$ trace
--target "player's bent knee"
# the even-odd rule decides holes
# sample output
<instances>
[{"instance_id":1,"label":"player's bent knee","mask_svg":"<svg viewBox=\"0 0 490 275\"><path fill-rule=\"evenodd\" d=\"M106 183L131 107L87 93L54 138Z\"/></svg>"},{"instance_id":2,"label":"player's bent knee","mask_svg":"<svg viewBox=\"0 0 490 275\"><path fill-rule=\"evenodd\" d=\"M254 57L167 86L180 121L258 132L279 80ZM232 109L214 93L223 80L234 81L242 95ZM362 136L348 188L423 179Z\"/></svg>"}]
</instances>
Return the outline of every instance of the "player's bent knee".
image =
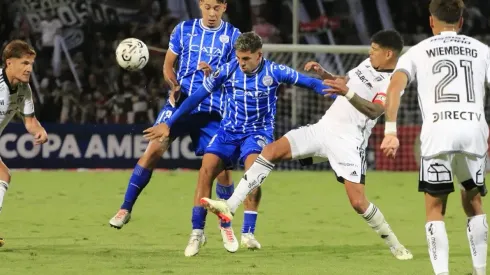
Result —
<instances>
[{"instance_id":1,"label":"player's bent knee","mask_svg":"<svg viewBox=\"0 0 490 275\"><path fill-rule=\"evenodd\" d=\"M263 149L261 153L262 156L271 162L276 163L283 160L290 160L292 157L290 146L288 139L284 137L281 137L280 139L272 143L266 145Z\"/></svg>"},{"instance_id":2,"label":"player's bent knee","mask_svg":"<svg viewBox=\"0 0 490 275\"><path fill-rule=\"evenodd\" d=\"M463 208L467 216L470 217L478 215L484 214L481 197L479 190L475 188L471 190L462 190L461 195Z\"/></svg>"},{"instance_id":3,"label":"player's bent knee","mask_svg":"<svg viewBox=\"0 0 490 275\"><path fill-rule=\"evenodd\" d=\"M170 143L170 141L168 138L162 142L158 141L150 141L144 153L138 162L139 165L143 167L153 169L156 165L158 161L162 156L165 151L167 150Z\"/></svg>"}]
</instances>

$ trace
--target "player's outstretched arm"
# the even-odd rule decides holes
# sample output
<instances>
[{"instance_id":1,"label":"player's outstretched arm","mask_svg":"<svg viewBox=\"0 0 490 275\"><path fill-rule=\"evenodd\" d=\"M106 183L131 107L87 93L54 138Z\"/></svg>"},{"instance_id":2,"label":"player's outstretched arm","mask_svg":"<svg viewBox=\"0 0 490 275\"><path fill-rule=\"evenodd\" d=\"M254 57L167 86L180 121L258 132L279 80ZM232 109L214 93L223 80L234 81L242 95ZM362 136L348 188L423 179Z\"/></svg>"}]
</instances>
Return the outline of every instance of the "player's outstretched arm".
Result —
<instances>
[{"instance_id":1,"label":"player's outstretched arm","mask_svg":"<svg viewBox=\"0 0 490 275\"><path fill-rule=\"evenodd\" d=\"M338 78L346 79L345 78L345 77L333 74L324 69L318 62L312 61L310 61L305 64L304 70L308 72L312 70L314 70L318 76L319 76L323 79L334 80Z\"/></svg>"},{"instance_id":2,"label":"player's outstretched arm","mask_svg":"<svg viewBox=\"0 0 490 275\"><path fill-rule=\"evenodd\" d=\"M323 95L327 94L322 90L330 88L330 87L323 85L322 81L318 79L301 74L294 70L284 65L274 65L272 71L277 80L281 83L292 84L296 86L313 90L317 94Z\"/></svg>"},{"instance_id":3,"label":"player's outstretched arm","mask_svg":"<svg viewBox=\"0 0 490 275\"><path fill-rule=\"evenodd\" d=\"M48 140L48 136L45 130L37 119L34 114L30 115L25 115L24 118L24 122L26 129L30 134L34 136L34 144L42 144L46 142Z\"/></svg>"},{"instance_id":4,"label":"player's outstretched arm","mask_svg":"<svg viewBox=\"0 0 490 275\"><path fill-rule=\"evenodd\" d=\"M401 92L405 89L408 83L408 78L405 72L398 71L393 74L390 83L387 89L387 94L385 112L386 119L386 123L385 134L396 134L396 128L397 114L399 109L400 103Z\"/></svg>"},{"instance_id":5,"label":"player's outstretched arm","mask_svg":"<svg viewBox=\"0 0 490 275\"><path fill-rule=\"evenodd\" d=\"M332 95L336 94L344 96L357 110L365 115L371 119L375 119L382 115L384 111L384 105L386 97L385 94L380 93L376 96L372 102L365 99L359 96L352 90L346 85L346 81L343 79L337 79L335 80L324 80L323 84L330 86L331 88L325 90L327 93L327 95Z\"/></svg>"}]
</instances>

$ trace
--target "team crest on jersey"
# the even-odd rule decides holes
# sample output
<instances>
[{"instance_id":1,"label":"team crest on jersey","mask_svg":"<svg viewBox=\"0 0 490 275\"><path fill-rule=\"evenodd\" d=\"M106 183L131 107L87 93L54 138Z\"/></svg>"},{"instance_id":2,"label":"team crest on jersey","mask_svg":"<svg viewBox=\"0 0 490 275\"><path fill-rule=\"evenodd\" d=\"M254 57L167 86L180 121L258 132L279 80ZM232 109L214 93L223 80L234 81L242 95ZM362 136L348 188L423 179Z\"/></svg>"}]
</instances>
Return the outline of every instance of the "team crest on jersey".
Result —
<instances>
[{"instance_id":1,"label":"team crest on jersey","mask_svg":"<svg viewBox=\"0 0 490 275\"><path fill-rule=\"evenodd\" d=\"M268 86L272 85L273 81L272 77L268 75L267 75L263 77L262 80L263 85Z\"/></svg>"},{"instance_id":2,"label":"team crest on jersey","mask_svg":"<svg viewBox=\"0 0 490 275\"><path fill-rule=\"evenodd\" d=\"M214 72L213 72L212 76L213 78L217 78L218 77L220 73L220 69L218 69Z\"/></svg>"},{"instance_id":3,"label":"team crest on jersey","mask_svg":"<svg viewBox=\"0 0 490 275\"><path fill-rule=\"evenodd\" d=\"M380 75L381 76L376 77L375 80L377 82L379 82L383 80L384 78L384 77Z\"/></svg>"},{"instance_id":4,"label":"team crest on jersey","mask_svg":"<svg viewBox=\"0 0 490 275\"><path fill-rule=\"evenodd\" d=\"M23 103L24 97L25 96L20 95L19 95L17 99L17 103L20 104L22 101Z\"/></svg>"},{"instance_id":5,"label":"team crest on jersey","mask_svg":"<svg viewBox=\"0 0 490 275\"><path fill-rule=\"evenodd\" d=\"M230 39L229 36L225 35L221 35L219 38L219 40L223 43L228 43Z\"/></svg>"}]
</instances>

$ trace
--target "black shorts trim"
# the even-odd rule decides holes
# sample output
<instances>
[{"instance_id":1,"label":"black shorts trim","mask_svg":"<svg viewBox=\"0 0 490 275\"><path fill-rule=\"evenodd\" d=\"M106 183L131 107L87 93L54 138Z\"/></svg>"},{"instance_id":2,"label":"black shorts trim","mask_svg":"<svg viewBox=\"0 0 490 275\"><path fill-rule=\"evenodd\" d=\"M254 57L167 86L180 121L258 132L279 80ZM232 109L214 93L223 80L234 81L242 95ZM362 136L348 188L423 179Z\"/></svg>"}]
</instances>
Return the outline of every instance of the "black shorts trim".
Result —
<instances>
[{"instance_id":1,"label":"black shorts trim","mask_svg":"<svg viewBox=\"0 0 490 275\"><path fill-rule=\"evenodd\" d=\"M469 179L461 183L461 185L466 189L464 190L469 191L475 188L477 188L481 196L486 196L486 195L488 192L485 182L484 181L481 185L477 185L473 179Z\"/></svg>"},{"instance_id":2,"label":"black shorts trim","mask_svg":"<svg viewBox=\"0 0 490 275\"><path fill-rule=\"evenodd\" d=\"M343 177L339 176L334 172L338 182L342 184L345 184L345 179ZM363 174L362 173L360 183L357 184L361 184L365 185L365 180L366 176Z\"/></svg>"},{"instance_id":3,"label":"black shorts trim","mask_svg":"<svg viewBox=\"0 0 490 275\"><path fill-rule=\"evenodd\" d=\"M453 182L443 183L439 183L435 184L425 181L419 181L418 190L420 192L429 193L427 194L435 195L448 194L454 192L454 186Z\"/></svg>"}]
</instances>

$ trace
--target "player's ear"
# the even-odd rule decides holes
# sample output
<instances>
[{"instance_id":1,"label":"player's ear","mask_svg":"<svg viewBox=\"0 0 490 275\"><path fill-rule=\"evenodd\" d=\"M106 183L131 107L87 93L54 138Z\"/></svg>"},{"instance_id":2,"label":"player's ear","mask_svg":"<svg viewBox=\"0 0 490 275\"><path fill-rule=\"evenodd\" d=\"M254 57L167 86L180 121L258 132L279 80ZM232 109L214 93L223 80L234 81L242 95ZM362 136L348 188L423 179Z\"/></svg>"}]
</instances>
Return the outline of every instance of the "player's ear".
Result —
<instances>
[{"instance_id":1,"label":"player's ear","mask_svg":"<svg viewBox=\"0 0 490 275\"><path fill-rule=\"evenodd\" d=\"M223 6L223 12L226 12L227 8L227 3L224 3Z\"/></svg>"},{"instance_id":2,"label":"player's ear","mask_svg":"<svg viewBox=\"0 0 490 275\"><path fill-rule=\"evenodd\" d=\"M432 16L429 16L429 23L431 28L434 28L434 21Z\"/></svg>"},{"instance_id":3,"label":"player's ear","mask_svg":"<svg viewBox=\"0 0 490 275\"><path fill-rule=\"evenodd\" d=\"M461 17L458 24L458 28L461 29L463 27L464 19L465 18Z\"/></svg>"}]
</instances>

